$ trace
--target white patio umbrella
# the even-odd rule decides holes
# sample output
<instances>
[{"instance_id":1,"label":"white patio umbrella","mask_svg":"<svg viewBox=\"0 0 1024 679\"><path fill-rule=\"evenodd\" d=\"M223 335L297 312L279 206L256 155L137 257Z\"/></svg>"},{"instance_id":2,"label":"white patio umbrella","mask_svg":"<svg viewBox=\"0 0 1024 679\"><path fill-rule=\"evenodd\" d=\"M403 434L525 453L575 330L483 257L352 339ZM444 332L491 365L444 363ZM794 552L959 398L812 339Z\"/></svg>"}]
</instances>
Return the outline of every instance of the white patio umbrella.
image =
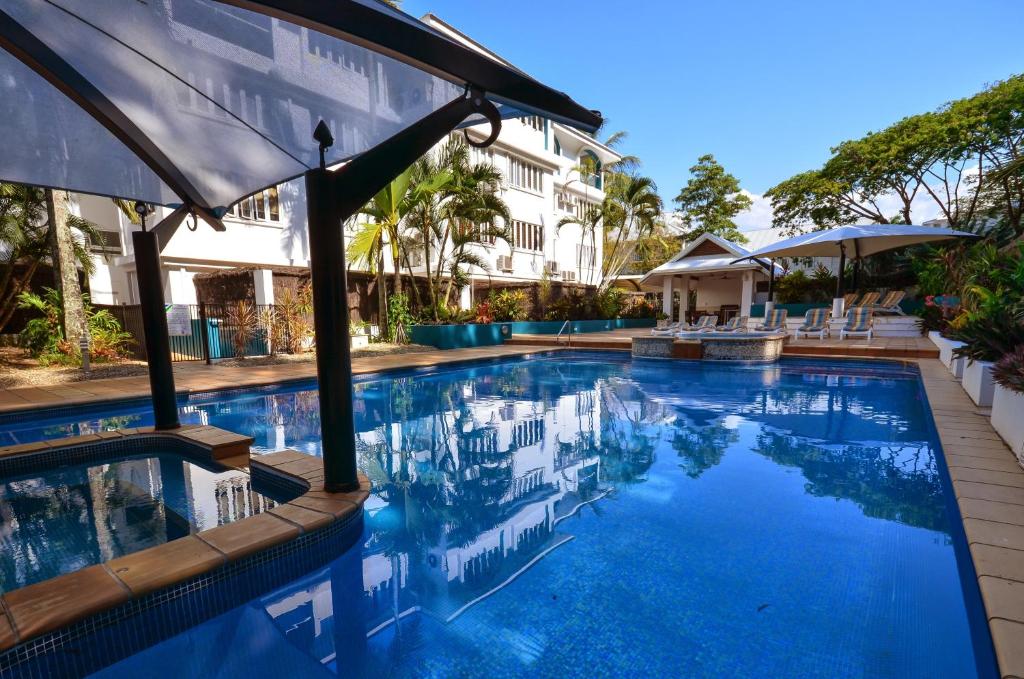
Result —
<instances>
[{"instance_id":1,"label":"white patio umbrella","mask_svg":"<svg viewBox=\"0 0 1024 679\"><path fill-rule=\"evenodd\" d=\"M881 252L908 246L963 237L979 237L975 234L946 228L915 225L893 224L868 224L843 226L827 230L808 233L786 239L760 249L741 259L757 258L802 257L840 257L835 298L833 304L833 317L841 317L844 312L843 298L845 290L843 273L848 256L856 260Z\"/></svg>"}]
</instances>

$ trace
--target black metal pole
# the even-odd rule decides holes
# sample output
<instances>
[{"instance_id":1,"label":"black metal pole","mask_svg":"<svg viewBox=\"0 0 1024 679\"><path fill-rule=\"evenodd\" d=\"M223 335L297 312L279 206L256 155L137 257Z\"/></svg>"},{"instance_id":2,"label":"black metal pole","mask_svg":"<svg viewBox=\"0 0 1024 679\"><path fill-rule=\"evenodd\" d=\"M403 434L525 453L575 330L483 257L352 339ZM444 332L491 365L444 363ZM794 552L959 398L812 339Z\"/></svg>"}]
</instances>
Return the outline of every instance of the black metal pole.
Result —
<instances>
[{"instance_id":1,"label":"black metal pole","mask_svg":"<svg viewBox=\"0 0 1024 679\"><path fill-rule=\"evenodd\" d=\"M347 282L342 225L336 205L333 174L324 168L306 172L305 179L307 204L313 309L322 440L322 451L325 475L325 488L330 492L342 492L358 488L353 417L353 400L347 295Z\"/></svg>"},{"instance_id":2,"label":"black metal pole","mask_svg":"<svg viewBox=\"0 0 1024 679\"><path fill-rule=\"evenodd\" d=\"M156 235L150 231L137 231L132 234L136 264L136 272L140 298L140 305L149 369L149 377L156 430L174 429L180 426L176 401L175 387L159 258L159 247Z\"/></svg>"},{"instance_id":3,"label":"black metal pole","mask_svg":"<svg viewBox=\"0 0 1024 679\"><path fill-rule=\"evenodd\" d=\"M775 270L775 260L771 258L770 263L770 267L769 282L767 300L768 302L772 302L774 298Z\"/></svg>"},{"instance_id":4,"label":"black metal pole","mask_svg":"<svg viewBox=\"0 0 1024 679\"><path fill-rule=\"evenodd\" d=\"M379 191L471 115L482 114L491 124L491 134L481 146L492 143L501 129L501 118L496 108L477 88L467 88L466 93L334 171L326 170L325 152L334 141L327 125L321 120L313 134L320 147L320 168L305 173L311 275L325 490L329 492L343 492L358 489L353 412L353 398L347 293L347 281L342 222L355 214Z\"/></svg>"},{"instance_id":5,"label":"black metal pole","mask_svg":"<svg viewBox=\"0 0 1024 679\"><path fill-rule=\"evenodd\" d=\"M200 336L202 344L202 355L205 362L208 366L212 363L209 342L208 317L206 311L206 307L204 302L200 302L198 306L198 311L200 323Z\"/></svg>"}]
</instances>

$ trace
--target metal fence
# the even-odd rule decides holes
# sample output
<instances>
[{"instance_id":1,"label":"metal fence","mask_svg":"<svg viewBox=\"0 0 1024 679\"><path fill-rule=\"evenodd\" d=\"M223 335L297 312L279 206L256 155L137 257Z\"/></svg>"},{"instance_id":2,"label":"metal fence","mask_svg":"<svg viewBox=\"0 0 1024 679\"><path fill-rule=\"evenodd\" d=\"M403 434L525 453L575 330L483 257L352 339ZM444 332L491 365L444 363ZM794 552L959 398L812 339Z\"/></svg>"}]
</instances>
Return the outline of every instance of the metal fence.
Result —
<instances>
[{"instance_id":1,"label":"metal fence","mask_svg":"<svg viewBox=\"0 0 1024 679\"><path fill-rule=\"evenodd\" d=\"M247 305L251 315L242 313L236 304L199 304L195 305L174 305L182 312L187 306L188 322L171 328L170 343L173 362L195 361L237 357L241 348L246 356L257 356L271 353L273 305ZM128 349L132 357L141 360L147 360L141 310L140 305L97 305L97 308L107 309L135 340ZM244 346L240 347L241 341L245 335L250 335ZM243 336L238 336L241 328Z\"/></svg>"}]
</instances>

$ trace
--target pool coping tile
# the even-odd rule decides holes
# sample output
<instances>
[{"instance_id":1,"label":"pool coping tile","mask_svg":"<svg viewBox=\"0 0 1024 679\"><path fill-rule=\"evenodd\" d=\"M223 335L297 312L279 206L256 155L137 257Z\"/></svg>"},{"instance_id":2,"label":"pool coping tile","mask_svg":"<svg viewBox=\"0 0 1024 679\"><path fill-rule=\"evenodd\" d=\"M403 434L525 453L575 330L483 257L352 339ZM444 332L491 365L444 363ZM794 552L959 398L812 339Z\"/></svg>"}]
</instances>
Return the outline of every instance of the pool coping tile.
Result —
<instances>
[{"instance_id":1,"label":"pool coping tile","mask_svg":"<svg viewBox=\"0 0 1024 679\"><path fill-rule=\"evenodd\" d=\"M1016 457L991 426L988 409L980 408L970 400L959 381L937 359L918 360L921 379L933 417L956 497L983 601L1000 674L1004 677L1024 676L1024 472Z\"/></svg>"},{"instance_id":2,"label":"pool coping tile","mask_svg":"<svg viewBox=\"0 0 1024 679\"><path fill-rule=\"evenodd\" d=\"M253 457L246 442L253 439L212 427L192 425L173 430L154 431L152 427L134 428L102 436L75 437L0 449L0 455L26 455L63 448L103 444L112 437L148 439L170 437L182 440L214 457L217 444L244 442L246 455L214 460L215 464L284 478L300 490L294 499L257 514L79 570L4 593L0 598L0 652L117 606L175 586L262 551L278 547L311 532L325 530L361 511L370 489L370 481L363 473L358 475L359 489L343 493L328 493L322 488L323 460L291 449Z\"/></svg>"}]
</instances>

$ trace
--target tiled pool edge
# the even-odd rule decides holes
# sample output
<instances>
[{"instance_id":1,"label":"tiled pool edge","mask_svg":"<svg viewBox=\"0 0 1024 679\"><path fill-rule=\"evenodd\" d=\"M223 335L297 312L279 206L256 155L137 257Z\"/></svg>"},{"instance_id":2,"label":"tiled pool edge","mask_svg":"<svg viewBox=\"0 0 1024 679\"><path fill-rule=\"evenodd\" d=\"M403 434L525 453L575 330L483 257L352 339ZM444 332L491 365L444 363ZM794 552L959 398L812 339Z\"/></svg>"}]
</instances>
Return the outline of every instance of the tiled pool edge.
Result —
<instances>
[{"instance_id":1,"label":"tiled pool edge","mask_svg":"<svg viewBox=\"0 0 1024 679\"><path fill-rule=\"evenodd\" d=\"M248 467L253 475L307 489L292 501L250 517L9 592L0 595L0 677L84 675L264 593L286 581L330 561L357 541L362 529L362 507L371 490L367 477L359 475L360 489L346 493L329 493L324 490L322 460L294 451L280 451L249 461L248 444L251 439L210 427L194 427L155 433L151 429L111 432L0 449L0 460L25 459L57 451L109 446L112 442L149 441L160 437L195 446L204 445L195 439L245 441L246 454L215 460L229 467ZM118 625L143 616L155 617L158 624L134 628L122 638L112 632ZM211 589L230 580L230 595Z\"/></svg>"},{"instance_id":2,"label":"tiled pool edge","mask_svg":"<svg viewBox=\"0 0 1024 679\"><path fill-rule=\"evenodd\" d=\"M1024 678L1024 473L1013 454L991 426L986 410L977 407L946 368L936 359L917 360L922 382L939 437L945 462L948 468L979 586L1001 676L1005 678Z\"/></svg>"}]
</instances>

